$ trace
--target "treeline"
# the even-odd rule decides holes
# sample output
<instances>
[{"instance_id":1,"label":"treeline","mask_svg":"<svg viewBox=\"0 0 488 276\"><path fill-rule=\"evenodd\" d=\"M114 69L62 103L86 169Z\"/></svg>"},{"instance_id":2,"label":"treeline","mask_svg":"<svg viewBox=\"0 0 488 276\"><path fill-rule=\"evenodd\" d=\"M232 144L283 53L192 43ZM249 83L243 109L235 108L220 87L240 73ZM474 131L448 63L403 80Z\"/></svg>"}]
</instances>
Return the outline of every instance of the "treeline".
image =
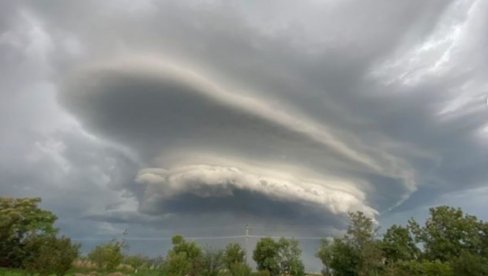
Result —
<instances>
[{"instance_id":1,"label":"treeline","mask_svg":"<svg viewBox=\"0 0 488 276\"><path fill-rule=\"evenodd\" d=\"M423 226L411 218L405 226L393 225L380 237L373 221L359 212L350 214L350 224L344 237L329 240L323 240L317 255L324 265L323 275L378 275L401 276L424 275L440 276L463 275L488 275L488 224L470 215L464 214L462 209L443 206L430 209L430 215Z\"/></svg>"},{"instance_id":2,"label":"treeline","mask_svg":"<svg viewBox=\"0 0 488 276\"><path fill-rule=\"evenodd\" d=\"M140 255L127 255L123 253L126 245L123 240L115 240L97 246L85 256L80 256L80 245L72 242L68 237L60 235L54 225L56 217L53 213L39 208L40 198L0 198L0 267L21 269L29 273L43 275L64 275L69 272L98 272L103 273L117 271L132 275L208 276L289 275L305 275L299 244L297 240L264 238L258 241L251 257L256 263L257 272L253 272L247 261L245 250L238 243L230 243L224 249L216 250L202 248L196 243L178 235L172 238L172 247L163 258L150 258ZM400 275L488 275L488 224L470 215L464 214L461 209L443 206L430 209L430 215L422 226L411 218L405 226L394 225L389 228L381 236L375 222L360 212L350 213L350 223L345 236L322 240L316 255L324 264L322 275Z\"/></svg>"}]
</instances>

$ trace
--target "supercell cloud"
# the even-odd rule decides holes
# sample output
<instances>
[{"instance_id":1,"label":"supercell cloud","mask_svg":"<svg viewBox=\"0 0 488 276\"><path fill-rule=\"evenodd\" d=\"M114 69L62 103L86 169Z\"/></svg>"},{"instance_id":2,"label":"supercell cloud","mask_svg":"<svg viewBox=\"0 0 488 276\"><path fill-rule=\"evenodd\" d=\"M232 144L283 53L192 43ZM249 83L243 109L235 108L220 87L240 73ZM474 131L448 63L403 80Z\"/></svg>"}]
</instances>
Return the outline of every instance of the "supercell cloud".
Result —
<instances>
[{"instance_id":1,"label":"supercell cloud","mask_svg":"<svg viewBox=\"0 0 488 276\"><path fill-rule=\"evenodd\" d=\"M16 196L43 196L45 206L59 213L61 230L80 239L115 235L127 228L132 235L145 237L167 235L182 229L201 229L195 235L227 233L225 228L250 223L267 235L280 234L275 225L294 224L287 230L290 235L326 235L343 229L346 212L360 210L385 223L405 218L433 204L459 202L459 195L473 195L468 211L481 213L488 176L488 109L486 102L488 91L488 3L481 0L433 1L302 1L300 6L291 1L243 2L211 1L88 1L67 3L63 1L0 3L0 194ZM238 227L228 233L243 230Z\"/></svg>"}]
</instances>

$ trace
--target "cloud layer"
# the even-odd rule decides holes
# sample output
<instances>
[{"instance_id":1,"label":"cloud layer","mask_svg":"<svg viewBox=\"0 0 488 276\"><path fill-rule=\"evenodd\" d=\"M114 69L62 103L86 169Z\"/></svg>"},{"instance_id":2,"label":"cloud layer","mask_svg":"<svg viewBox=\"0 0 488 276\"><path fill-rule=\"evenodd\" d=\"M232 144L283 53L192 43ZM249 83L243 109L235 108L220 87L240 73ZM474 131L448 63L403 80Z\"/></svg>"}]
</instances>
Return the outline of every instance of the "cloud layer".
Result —
<instances>
[{"instance_id":1,"label":"cloud layer","mask_svg":"<svg viewBox=\"0 0 488 276\"><path fill-rule=\"evenodd\" d=\"M343 229L346 212L360 209L386 223L406 218L429 205L450 202L463 205L459 195L473 198L469 210L484 210L483 197L488 178L487 129L488 110L487 2L482 0L347 1L303 1L298 5L292 1L243 2L213 1L124 1L42 2L24 0L0 5L0 193L15 196L44 196L46 206L58 212L61 227L68 233L83 238L111 236L128 228L130 233L145 237L171 234L179 229L202 229L194 235L235 234L245 222L262 228L264 234L285 233L276 225L295 224L284 232L291 235L322 235Z\"/></svg>"}]
</instances>

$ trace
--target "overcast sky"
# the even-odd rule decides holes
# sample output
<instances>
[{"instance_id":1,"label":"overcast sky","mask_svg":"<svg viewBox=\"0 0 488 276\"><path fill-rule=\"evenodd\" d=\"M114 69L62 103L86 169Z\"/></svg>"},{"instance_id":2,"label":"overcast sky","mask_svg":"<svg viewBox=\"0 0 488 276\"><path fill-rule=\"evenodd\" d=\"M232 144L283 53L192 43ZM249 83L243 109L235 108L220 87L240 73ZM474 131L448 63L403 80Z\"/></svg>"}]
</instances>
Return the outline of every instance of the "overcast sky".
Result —
<instances>
[{"instance_id":1,"label":"overcast sky","mask_svg":"<svg viewBox=\"0 0 488 276\"><path fill-rule=\"evenodd\" d=\"M422 219L430 206L449 203L487 220L488 176L488 0L338 1L150 1L35 1L0 1L0 194L4 196L42 196L43 206L57 213L60 230L88 245L117 236L127 229L132 251L163 255L169 243L163 240L176 232L195 237L242 235L246 224L251 225L251 234L308 237L334 235L344 230L347 212L360 210L385 225L404 222L412 216ZM317 269L312 250L319 242L303 240L307 267ZM220 241L206 240L209 245L218 246Z\"/></svg>"}]
</instances>

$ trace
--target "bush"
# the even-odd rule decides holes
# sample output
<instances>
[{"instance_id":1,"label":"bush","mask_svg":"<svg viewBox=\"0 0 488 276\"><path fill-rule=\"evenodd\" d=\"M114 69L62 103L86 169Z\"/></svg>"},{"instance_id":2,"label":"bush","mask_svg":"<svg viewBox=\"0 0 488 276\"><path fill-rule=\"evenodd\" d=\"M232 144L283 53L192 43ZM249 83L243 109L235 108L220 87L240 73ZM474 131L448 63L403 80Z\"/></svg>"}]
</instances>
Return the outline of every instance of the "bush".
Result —
<instances>
[{"instance_id":1,"label":"bush","mask_svg":"<svg viewBox=\"0 0 488 276\"><path fill-rule=\"evenodd\" d=\"M125 245L124 242L116 241L114 241L104 244L99 245L88 254L88 258L97 265L99 269L110 271L114 270L120 264L123 259L122 251Z\"/></svg>"},{"instance_id":2,"label":"bush","mask_svg":"<svg viewBox=\"0 0 488 276\"><path fill-rule=\"evenodd\" d=\"M142 269L146 269L150 267L151 265L151 261L148 257L141 255L132 255L130 256L125 256L123 261L124 263L125 264L130 266L134 269L137 270Z\"/></svg>"},{"instance_id":3,"label":"bush","mask_svg":"<svg viewBox=\"0 0 488 276\"><path fill-rule=\"evenodd\" d=\"M80 245L72 243L70 239L66 237L62 237L58 238L53 235L46 235L42 236L35 236L27 240L25 248L29 253L23 262L23 265L28 272L36 272L42 275L48 275L52 274L59 275L64 275L72 266L73 261L78 257Z\"/></svg>"},{"instance_id":4,"label":"bush","mask_svg":"<svg viewBox=\"0 0 488 276\"><path fill-rule=\"evenodd\" d=\"M466 252L462 252L458 257L451 261L451 265L453 269L454 275L488 275L488 259L484 257Z\"/></svg>"},{"instance_id":5,"label":"bush","mask_svg":"<svg viewBox=\"0 0 488 276\"><path fill-rule=\"evenodd\" d=\"M233 276L247 276L251 275L251 269L247 264L243 263L234 263L230 265L229 270L230 274Z\"/></svg>"},{"instance_id":6,"label":"bush","mask_svg":"<svg viewBox=\"0 0 488 276\"><path fill-rule=\"evenodd\" d=\"M393 265L387 269L386 275L397 276L451 276L455 275L451 267L448 263L443 263L439 261L431 261L426 260L422 261L406 261L398 262Z\"/></svg>"}]
</instances>

